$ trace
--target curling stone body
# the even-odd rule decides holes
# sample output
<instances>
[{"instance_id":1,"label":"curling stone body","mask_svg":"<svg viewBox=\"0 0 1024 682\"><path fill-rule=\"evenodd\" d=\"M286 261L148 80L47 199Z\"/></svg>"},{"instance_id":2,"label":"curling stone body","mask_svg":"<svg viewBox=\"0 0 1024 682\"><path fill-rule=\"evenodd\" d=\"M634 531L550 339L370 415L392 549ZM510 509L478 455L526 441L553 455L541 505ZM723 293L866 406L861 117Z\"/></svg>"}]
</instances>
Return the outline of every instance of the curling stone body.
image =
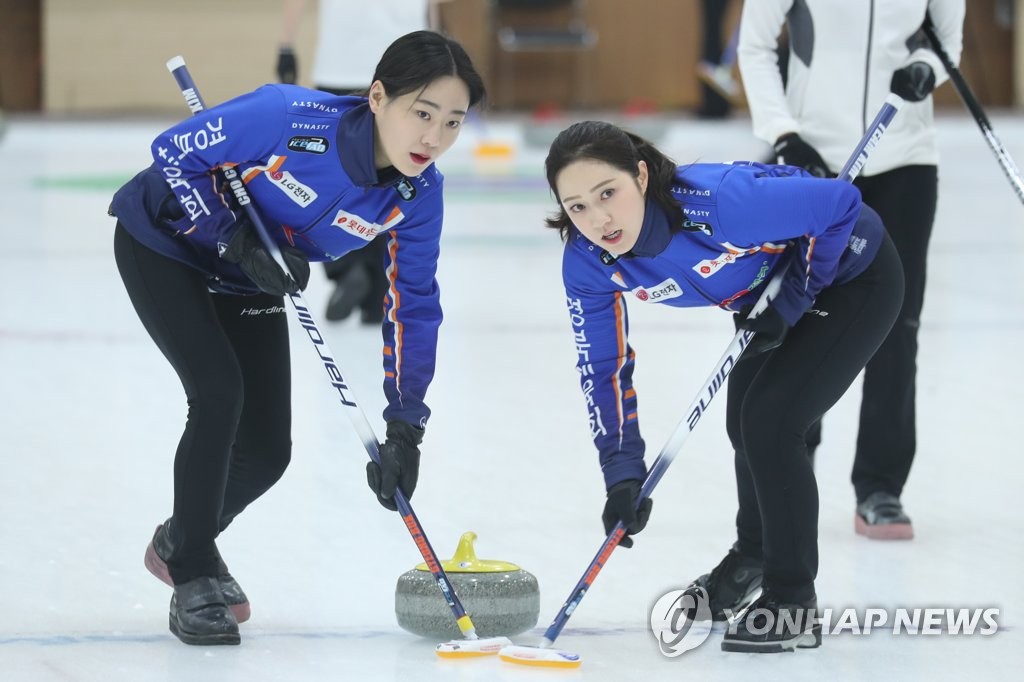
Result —
<instances>
[{"instance_id":1,"label":"curling stone body","mask_svg":"<svg viewBox=\"0 0 1024 682\"><path fill-rule=\"evenodd\" d=\"M476 535L470 532L463 535L453 559L442 562L442 566L480 637L513 636L534 627L539 617L539 586L536 577L514 564L501 561L477 559L473 546ZM414 634L435 639L448 639L462 637L452 612L444 598L435 579L424 563L400 576L397 583L395 609L399 626Z\"/></svg>"}]
</instances>

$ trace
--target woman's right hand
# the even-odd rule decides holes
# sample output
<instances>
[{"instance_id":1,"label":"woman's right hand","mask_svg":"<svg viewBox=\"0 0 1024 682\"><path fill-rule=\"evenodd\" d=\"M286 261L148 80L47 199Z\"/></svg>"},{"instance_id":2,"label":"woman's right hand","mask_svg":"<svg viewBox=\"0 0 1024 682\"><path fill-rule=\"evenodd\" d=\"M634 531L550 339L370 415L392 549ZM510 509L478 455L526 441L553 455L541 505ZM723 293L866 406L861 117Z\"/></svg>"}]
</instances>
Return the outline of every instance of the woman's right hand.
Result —
<instances>
[{"instance_id":1,"label":"woman's right hand","mask_svg":"<svg viewBox=\"0 0 1024 682\"><path fill-rule=\"evenodd\" d=\"M617 483L608 489L606 502L602 515L602 519L606 534L610 534L616 523L621 520L626 530L626 534L619 540L619 545L626 548L633 547L632 535L638 533L644 529L649 519L654 501L650 498L644 499L637 509L637 502L642 485L641 481L634 479L630 479Z\"/></svg>"}]
</instances>

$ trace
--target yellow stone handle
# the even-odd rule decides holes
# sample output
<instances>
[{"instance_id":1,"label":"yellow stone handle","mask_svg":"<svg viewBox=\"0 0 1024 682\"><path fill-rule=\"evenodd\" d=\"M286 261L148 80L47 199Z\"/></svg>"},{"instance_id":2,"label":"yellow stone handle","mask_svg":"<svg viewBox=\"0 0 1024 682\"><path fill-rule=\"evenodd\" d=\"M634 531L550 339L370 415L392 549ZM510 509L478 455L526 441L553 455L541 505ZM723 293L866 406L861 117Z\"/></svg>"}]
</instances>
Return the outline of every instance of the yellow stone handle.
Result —
<instances>
[{"instance_id":1,"label":"yellow stone handle","mask_svg":"<svg viewBox=\"0 0 1024 682\"><path fill-rule=\"evenodd\" d=\"M492 573L518 571L522 569L517 565L509 562L497 560L479 559L476 555L474 545L477 536L476 532L468 531L461 536L454 555L452 559L441 561L443 570L447 573ZM414 568L420 571L428 571L426 563L421 563Z\"/></svg>"}]
</instances>

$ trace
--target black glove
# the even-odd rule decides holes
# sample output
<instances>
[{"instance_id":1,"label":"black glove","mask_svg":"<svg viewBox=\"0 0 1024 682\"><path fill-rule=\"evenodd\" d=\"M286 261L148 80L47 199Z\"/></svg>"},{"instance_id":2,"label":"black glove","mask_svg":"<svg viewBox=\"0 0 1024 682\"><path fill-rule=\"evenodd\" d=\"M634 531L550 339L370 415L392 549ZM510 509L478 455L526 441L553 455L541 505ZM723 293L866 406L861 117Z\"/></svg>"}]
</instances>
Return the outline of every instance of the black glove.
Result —
<instances>
[{"instance_id":1,"label":"black glove","mask_svg":"<svg viewBox=\"0 0 1024 682\"><path fill-rule=\"evenodd\" d=\"M769 305L762 313L755 318L749 318L753 306L747 305L742 307L740 311L734 314L734 323L738 331L742 329L755 332L755 336L748 345L742 357L749 357L764 352L772 350L780 346L788 333L790 326L773 305Z\"/></svg>"},{"instance_id":2,"label":"black glove","mask_svg":"<svg viewBox=\"0 0 1024 682\"><path fill-rule=\"evenodd\" d=\"M281 247L282 256L291 273L285 274L264 246L248 216L243 215L236 223L236 229L220 256L225 260L238 265L245 275L263 292L278 296L302 291L308 283L310 272L308 257L300 250L290 246Z\"/></svg>"},{"instance_id":3,"label":"black glove","mask_svg":"<svg viewBox=\"0 0 1024 682\"><path fill-rule=\"evenodd\" d=\"M276 67L279 82L287 84L295 84L297 76L297 61L293 49L289 46L282 46L279 50Z\"/></svg>"},{"instance_id":4,"label":"black glove","mask_svg":"<svg viewBox=\"0 0 1024 682\"><path fill-rule=\"evenodd\" d=\"M806 142L796 133L789 133L779 137L774 146L774 150L781 164L802 167L816 177L825 178L832 175L818 151Z\"/></svg>"},{"instance_id":5,"label":"black glove","mask_svg":"<svg viewBox=\"0 0 1024 682\"><path fill-rule=\"evenodd\" d=\"M640 480L631 479L614 484L607 492L607 498L602 517L606 535L610 533L618 521L622 521L627 533L619 542L620 547L631 548L634 542L629 535L638 533L644 529L649 519L651 513L653 502L651 498L645 498L637 509L637 500L642 485Z\"/></svg>"},{"instance_id":6,"label":"black glove","mask_svg":"<svg viewBox=\"0 0 1024 682\"><path fill-rule=\"evenodd\" d=\"M891 91L908 102L919 102L923 100L934 90L936 83L936 78L932 67L924 61L916 61L899 69L894 72L890 84Z\"/></svg>"},{"instance_id":7,"label":"black glove","mask_svg":"<svg viewBox=\"0 0 1024 682\"><path fill-rule=\"evenodd\" d=\"M368 485L376 495L381 505L390 510L397 511L397 504L394 499L396 487L400 487L407 500L411 498L417 484L420 456L418 445L422 442L424 431L405 422L396 420L388 422L385 442L379 448L380 464L370 460L366 468Z\"/></svg>"}]
</instances>

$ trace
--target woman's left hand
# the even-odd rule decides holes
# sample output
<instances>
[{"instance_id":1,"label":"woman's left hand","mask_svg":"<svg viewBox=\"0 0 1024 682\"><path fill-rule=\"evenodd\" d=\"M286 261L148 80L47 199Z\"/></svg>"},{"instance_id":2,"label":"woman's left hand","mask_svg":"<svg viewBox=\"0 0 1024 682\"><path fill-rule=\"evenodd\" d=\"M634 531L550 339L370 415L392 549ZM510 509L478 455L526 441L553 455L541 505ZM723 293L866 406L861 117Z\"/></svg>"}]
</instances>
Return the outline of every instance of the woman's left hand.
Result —
<instances>
[{"instance_id":1,"label":"woman's left hand","mask_svg":"<svg viewBox=\"0 0 1024 682\"><path fill-rule=\"evenodd\" d=\"M769 305L761 314L754 318L749 317L750 308L746 306L739 312L734 314L734 320L737 330L743 329L755 332L754 338L748 345L743 356L750 356L773 350L782 344L789 330L790 326L774 306Z\"/></svg>"}]
</instances>

